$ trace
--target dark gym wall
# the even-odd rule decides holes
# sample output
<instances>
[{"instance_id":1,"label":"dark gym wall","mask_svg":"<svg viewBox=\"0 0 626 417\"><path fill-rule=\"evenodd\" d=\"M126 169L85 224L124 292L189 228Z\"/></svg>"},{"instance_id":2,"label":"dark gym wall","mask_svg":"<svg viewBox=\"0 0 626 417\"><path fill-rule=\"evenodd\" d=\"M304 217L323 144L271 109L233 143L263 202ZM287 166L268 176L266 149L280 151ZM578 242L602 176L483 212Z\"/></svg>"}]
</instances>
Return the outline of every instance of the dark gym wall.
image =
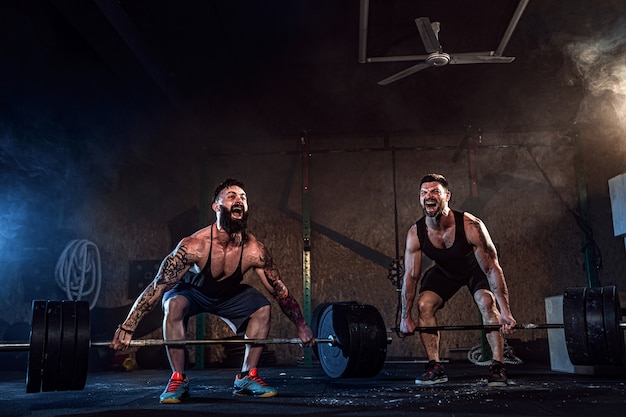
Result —
<instances>
[{"instance_id":1,"label":"dark gym wall","mask_svg":"<svg viewBox=\"0 0 626 417\"><path fill-rule=\"evenodd\" d=\"M425 173L436 171L447 175L451 183L453 208L471 209L469 163L466 150L455 164L450 160L464 133L456 136L365 138L366 149L361 138L311 136L310 177L311 218L313 222L312 245L312 302L356 301L373 305L380 310L389 329L394 326L398 297L384 261L396 257L396 238L402 255L405 234L410 224L420 216L418 205L418 180ZM556 132L528 132L513 134L492 134L484 131L476 152L478 203L475 210L486 223L498 248L509 286L513 311L520 322L545 322L544 297L561 294L567 286L586 286L582 249L582 232L570 210L576 211L579 200L576 182L576 168L588 172L589 210L594 235L603 256L603 268L598 272L601 284L623 286L624 248L621 239L613 237L608 186L595 179L606 166L589 157L591 145L599 155L598 145L589 143L587 131L579 133L587 163L578 168L574 162L575 145L570 138ZM202 187L207 187L209 196L217 183L227 176L236 176L246 181L251 210L250 231L269 246L290 289L302 300L301 233L301 159L298 134L292 138L247 145L243 154L236 147L207 157L203 165L207 172L204 183L201 164L190 165L160 187L152 179L133 176L116 189L77 210L76 216L65 220L65 226L83 237L95 239L103 252L104 280L100 305L109 307L128 304L128 261L161 258L172 248L167 220L199 203ZM462 290L440 314L441 324L474 323L479 318L468 294ZM446 333L441 346L445 357L451 348L469 348L480 342L476 332ZM394 340L388 351L391 356L423 356L416 339ZM295 329L274 304L272 336L292 337ZM276 347L283 361L297 360L299 349L291 346ZM221 323L209 321L208 337L228 337ZM545 338L545 330L519 332L515 337L525 341ZM396 148L396 194L393 189L392 148ZM394 197L397 201L398 236L394 225ZM613 157L624 158L624 149L614 146ZM616 131L601 132L609 139Z\"/></svg>"}]
</instances>

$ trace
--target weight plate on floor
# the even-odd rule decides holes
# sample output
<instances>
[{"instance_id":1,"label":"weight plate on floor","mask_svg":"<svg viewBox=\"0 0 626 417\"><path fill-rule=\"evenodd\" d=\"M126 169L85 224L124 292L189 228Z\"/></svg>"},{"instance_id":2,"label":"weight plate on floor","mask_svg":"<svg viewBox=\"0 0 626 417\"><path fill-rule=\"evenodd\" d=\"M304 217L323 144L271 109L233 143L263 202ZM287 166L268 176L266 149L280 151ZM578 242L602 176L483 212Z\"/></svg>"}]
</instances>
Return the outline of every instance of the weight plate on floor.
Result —
<instances>
[{"instance_id":1,"label":"weight plate on floor","mask_svg":"<svg viewBox=\"0 0 626 417\"><path fill-rule=\"evenodd\" d=\"M311 329L315 338L322 338L326 336L320 336L319 329L320 317L323 312L331 303L322 303L318 305L313 311L311 317ZM312 348L314 354L319 360L318 344L315 344Z\"/></svg>"},{"instance_id":2,"label":"weight plate on floor","mask_svg":"<svg viewBox=\"0 0 626 417\"><path fill-rule=\"evenodd\" d=\"M603 287L603 300L604 322L605 333L608 355L608 362L614 365L622 366L624 362L625 351L624 334L620 327L620 323L622 315L618 292L616 286Z\"/></svg>"},{"instance_id":3,"label":"weight plate on floor","mask_svg":"<svg viewBox=\"0 0 626 417\"><path fill-rule=\"evenodd\" d=\"M315 338L325 338L329 335L320 335L319 330L320 317L326 307L332 304L350 304L355 305L359 303L355 301L344 301L346 302L328 303L319 303L313 311L311 317L311 327L313 334ZM317 344L312 347L315 356L319 359L318 345Z\"/></svg>"},{"instance_id":4,"label":"weight plate on floor","mask_svg":"<svg viewBox=\"0 0 626 417\"><path fill-rule=\"evenodd\" d=\"M320 315L319 330L321 339L332 335L336 336L337 346L320 343L319 348L319 358L323 368L327 375L333 378L359 378L372 377L378 374L382 368L386 357L387 343L386 327L379 313L373 306L354 303L338 303L327 306Z\"/></svg>"},{"instance_id":5,"label":"weight plate on floor","mask_svg":"<svg viewBox=\"0 0 626 417\"><path fill-rule=\"evenodd\" d=\"M384 365L387 349L387 338L386 327L380 314L375 307L370 305L354 304L340 304L334 306L336 319L343 318L348 324L350 343L349 363L342 377L365 378L376 376Z\"/></svg>"},{"instance_id":6,"label":"weight plate on floor","mask_svg":"<svg viewBox=\"0 0 626 417\"><path fill-rule=\"evenodd\" d=\"M72 389L72 376L74 371L75 361L76 335L76 310L75 308L76 302L66 300L61 302L61 306L62 316L61 321L62 325L61 330L61 348L59 358L59 367L57 387L58 392Z\"/></svg>"},{"instance_id":7,"label":"weight plate on floor","mask_svg":"<svg viewBox=\"0 0 626 417\"><path fill-rule=\"evenodd\" d=\"M88 364L90 345L90 308L87 301L75 301L76 321L75 356L71 388L73 390L80 390L84 389L86 382L88 370Z\"/></svg>"},{"instance_id":8,"label":"weight plate on floor","mask_svg":"<svg viewBox=\"0 0 626 417\"><path fill-rule=\"evenodd\" d=\"M565 342L571 363L575 365L589 365L591 362L591 355L588 348L586 323L585 314L585 299L587 288L583 287L570 287L565 290L563 297L563 315Z\"/></svg>"},{"instance_id":9,"label":"weight plate on floor","mask_svg":"<svg viewBox=\"0 0 626 417\"><path fill-rule=\"evenodd\" d=\"M48 301L46 314L47 318L46 337L45 349L43 365L42 380L42 392L57 391L59 371L59 365L61 349L61 329L62 325L61 301Z\"/></svg>"},{"instance_id":10,"label":"weight plate on floor","mask_svg":"<svg viewBox=\"0 0 626 417\"><path fill-rule=\"evenodd\" d=\"M38 300L33 300L32 305L31 330L30 335L28 361L26 380L26 393L35 393L40 392L42 376L43 362L45 350L46 318L46 301Z\"/></svg>"},{"instance_id":11,"label":"weight plate on floor","mask_svg":"<svg viewBox=\"0 0 626 417\"><path fill-rule=\"evenodd\" d=\"M335 312L332 303L323 308L319 317L318 333L320 338L326 338L333 335L336 339L336 345L325 343L318 344L318 354L321 365L325 373L332 378L339 378L344 374L349 362L349 337L346 323L342 323L341 320L337 321L334 317Z\"/></svg>"},{"instance_id":12,"label":"weight plate on floor","mask_svg":"<svg viewBox=\"0 0 626 417\"><path fill-rule=\"evenodd\" d=\"M585 316L586 324L587 344L590 357L590 364L599 365L609 364L607 343L605 335L605 323L603 303L602 287L587 288L585 300Z\"/></svg>"}]
</instances>

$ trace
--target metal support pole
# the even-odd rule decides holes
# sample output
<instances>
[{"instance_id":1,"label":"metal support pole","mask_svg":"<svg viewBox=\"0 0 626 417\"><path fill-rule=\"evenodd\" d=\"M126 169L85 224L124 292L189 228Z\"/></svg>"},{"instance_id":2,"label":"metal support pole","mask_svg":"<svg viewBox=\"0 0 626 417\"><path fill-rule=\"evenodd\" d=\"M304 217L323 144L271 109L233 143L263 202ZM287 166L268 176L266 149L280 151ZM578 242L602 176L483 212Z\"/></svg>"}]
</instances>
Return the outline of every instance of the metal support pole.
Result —
<instances>
[{"instance_id":1,"label":"metal support pole","mask_svg":"<svg viewBox=\"0 0 626 417\"><path fill-rule=\"evenodd\" d=\"M470 187L470 197L472 214L476 216L480 217L479 206L479 201L477 181L476 152L477 145L481 142L481 129L475 129L470 125L466 127L466 134L468 157L468 163ZM482 359L486 361L492 359L493 353L486 337L484 330L481 334L481 343ZM479 312L479 320L481 324L483 324L482 317Z\"/></svg>"},{"instance_id":2,"label":"metal support pole","mask_svg":"<svg viewBox=\"0 0 626 417\"><path fill-rule=\"evenodd\" d=\"M303 314L307 323L311 323L311 233L310 210L309 183L309 164L310 154L308 140L306 136L307 131L303 131L300 138L301 146L302 168L302 226L303 248L302 268L303 276ZM303 365L308 367L312 365L312 349L308 347L304 349ZM314 333L317 330L313 329Z\"/></svg>"}]
</instances>

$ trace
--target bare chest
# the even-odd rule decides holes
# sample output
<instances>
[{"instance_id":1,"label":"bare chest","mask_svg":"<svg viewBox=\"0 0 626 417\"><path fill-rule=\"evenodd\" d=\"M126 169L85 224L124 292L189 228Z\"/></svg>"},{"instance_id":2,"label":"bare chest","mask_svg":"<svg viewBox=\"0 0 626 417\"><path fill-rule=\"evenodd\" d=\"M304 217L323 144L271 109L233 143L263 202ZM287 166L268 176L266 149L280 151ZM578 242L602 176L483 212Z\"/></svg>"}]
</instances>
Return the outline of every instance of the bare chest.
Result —
<instances>
[{"instance_id":1,"label":"bare chest","mask_svg":"<svg viewBox=\"0 0 626 417\"><path fill-rule=\"evenodd\" d=\"M240 246L229 246L225 248L219 246L213 245L209 253L207 253L204 263L204 265L200 264L198 266L200 269L208 271L214 279L219 280L232 275L238 270L241 264L242 270L242 274L245 270L243 267L243 248Z\"/></svg>"},{"instance_id":2,"label":"bare chest","mask_svg":"<svg viewBox=\"0 0 626 417\"><path fill-rule=\"evenodd\" d=\"M445 228L441 229L432 229L427 227L427 235L429 240L433 246L439 249L447 249L453 246L455 240L455 236L456 230L455 226Z\"/></svg>"}]
</instances>

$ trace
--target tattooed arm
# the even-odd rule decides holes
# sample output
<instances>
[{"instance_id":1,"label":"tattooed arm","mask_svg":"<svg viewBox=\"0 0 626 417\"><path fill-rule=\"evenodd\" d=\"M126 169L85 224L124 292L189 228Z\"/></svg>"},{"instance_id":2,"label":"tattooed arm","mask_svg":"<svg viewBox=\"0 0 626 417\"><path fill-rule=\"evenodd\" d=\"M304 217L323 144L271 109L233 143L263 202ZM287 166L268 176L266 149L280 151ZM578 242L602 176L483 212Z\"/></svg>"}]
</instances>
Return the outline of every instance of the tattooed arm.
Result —
<instances>
[{"instance_id":1,"label":"tattooed arm","mask_svg":"<svg viewBox=\"0 0 626 417\"><path fill-rule=\"evenodd\" d=\"M516 323L512 315L510 307L508 289L503 271L499 263L496 249L494 244L486 227L482 221L469 213L465 213L464 220L466 236L469 242L474 248L474 253L479 265L487 277L489 284L498 304L502 319L507 326L512 328Z\"/></svg>"},{"instance_id":2,"label":"tattooed arm","mask_svg":"<svg viewBox=\"0 0 626 417\"><path fill-rule=\"evenodd\" d=\"M298 303L281 279L279 271L267 249L262 243L258 242L259 248L259 258L262 266L255 269L264 285L277 302L283 312L295 325L298 330L298 334L300 338L305 346L310 346L314 343L312 331L307 324Z\"/></svg>"},{"instance_id":3,"label":"tattooed arm","mask_svg":"<svg viewBox=\"0 0 626 417\"><path fill-rule=\"evenodd\" d=\"M110 347L114 349L119 350L127 348L134 332L142 318L150 312L160 301L163 294L174 286L185 274L197 259L197 255L191 255L190 248L197 249L198 243L198 239L190 238L185 238L179 244L162 262L154 279L144 290L135 301L126 319L117 329Z\"/></svg>"}]
</instances>

